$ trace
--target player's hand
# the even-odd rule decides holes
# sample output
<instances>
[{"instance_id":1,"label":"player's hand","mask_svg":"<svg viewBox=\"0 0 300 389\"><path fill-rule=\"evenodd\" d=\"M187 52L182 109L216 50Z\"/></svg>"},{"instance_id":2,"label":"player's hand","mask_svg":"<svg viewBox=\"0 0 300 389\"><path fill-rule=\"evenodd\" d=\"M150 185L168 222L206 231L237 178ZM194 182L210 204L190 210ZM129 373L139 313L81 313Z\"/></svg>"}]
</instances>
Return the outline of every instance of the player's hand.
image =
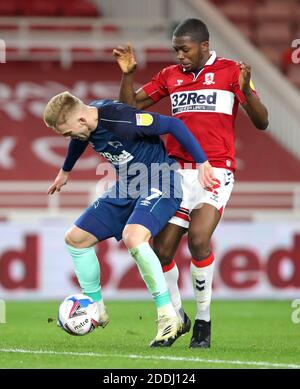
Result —
<instances>
[{"instance_id":1,"label":"player's hand","mask_svg":"<svg viewBox=\"0 0 300 389\"><path fill-rule=\"evenodd\" d=\"M211 188L216 184L216 179L214 175L214 171L213 168L207 160L205 163L199 165L198 170L198 178L201 184L204 188L209 190Z\"/></svg>"},{"instance_id":2,"label":"player's hand","mask_svg":"<svg viewBox=\"0 0 300 389\"><path fill-rule=\"evenodd\" d=\"M62 187L62 186L66 185L69 176L69 172L66 172L61 169L58 174L53 184L48 188L47 192L48 196L49 194L51 195L55 193L57 191L59 193Z\"/></svg>"},{"instance_id":3,"label":"player's hand","mask_svg":"<svg viewBox=\"0 0 300 389\"><path fill-rule=\"evenodd\" d=\"M245 93L250 92L251 86L250 88L251 72L251 67L250 65L243 62L239 62L238 65L240 69L239 84L241 91Z\"/></svg>"},{"instance_id":4,"label":"player's hand","mask_svg":"<svg viewBox=\"0 0 300 389\"><path fill-rule=\"evenodd\" d=\"M113 49L113 54L119 65L121 69L121 70L124 74L128 74L132 73L136 69L137 63L135 57L134 51L131 45L127 44L126 46L118 46L117 48Z\"/></svg>"}]
</instances>

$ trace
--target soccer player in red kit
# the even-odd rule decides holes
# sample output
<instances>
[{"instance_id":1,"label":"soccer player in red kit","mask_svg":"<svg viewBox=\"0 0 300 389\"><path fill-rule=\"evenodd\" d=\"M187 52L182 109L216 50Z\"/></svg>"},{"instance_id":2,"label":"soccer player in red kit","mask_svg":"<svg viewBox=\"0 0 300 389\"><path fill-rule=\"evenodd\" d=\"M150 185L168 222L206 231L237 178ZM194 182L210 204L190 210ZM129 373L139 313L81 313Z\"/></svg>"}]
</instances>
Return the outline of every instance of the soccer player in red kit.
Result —
<instances>
[{"instance_id":1,"label":"soccer player in red kit","mask_svg":"<svg viewBox=\"0 0 300 389\"><path fill-rule=\"evenodd\" d=\"M131 45L114 49L113 53L123 73L120 92L120 101L141 109L147 108L166 96L170 96L172 114L183 121L202 146L214 170L216 185L203 189L197 181L197 174L191 157L172 136L168 136L166 143L168 154L180 162L184 193L180 209L155 239L153 245L162 265L173 305L186 326L183 333L189 331L191 323L183 310L178 287L178 269L173 259L182 236L188 231L188 244L191 255L191 263L190 267L197 309L190 347L209 348L211 341L211 331L210 308L214 262L214 254L211 249L211 237L220 219L232 191L236 166L234 142L234 126L239 103L244 109L257 129L265 130L268 125L268 112L256 94L251 79L251 67L243 62L239 63L232 60L218 57L214 51L209 51L209 33L206 25L198 19L187 19L178 25L173 33L172 44L180 64L166 67L153 77L151 81L135 92L133 87L134 75L137 63Z\"/></svg>"}]
</instances>

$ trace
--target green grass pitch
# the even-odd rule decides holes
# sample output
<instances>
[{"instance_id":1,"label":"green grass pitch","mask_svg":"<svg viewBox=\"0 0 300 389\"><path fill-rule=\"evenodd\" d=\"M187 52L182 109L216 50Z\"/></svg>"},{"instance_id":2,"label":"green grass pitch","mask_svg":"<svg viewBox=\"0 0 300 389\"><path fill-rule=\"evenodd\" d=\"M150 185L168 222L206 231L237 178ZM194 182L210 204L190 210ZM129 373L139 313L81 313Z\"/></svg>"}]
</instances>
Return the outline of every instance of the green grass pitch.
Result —
<instances>
[{"instance_id":1,"label":"green grass pitch","mask_svg":"<svg viewBox=\"0 0 300 389\"><path fill-rule=\"evenodd\" d=\"M300 368L300 324L294 324L291 319L292 310L290 301L217 301L212 303L212 348L204 350L188 348L191 333L178 339L170 348L151 349L148 345L156 333L155 310L152 301L107 301L107 307L111 322L105 329L100 328L85 336L79 337L70 336L56 326L58 302L6 302L6 324L0 324L0 368L95 368L112 369L116 368L153 369L186 369L219 368L235 369L240 368ZM195 303L185 301L183 307L193 320L195 309ZM48 318L53 318L54 322L48 322Z\"/></svg>"}]
</instances>

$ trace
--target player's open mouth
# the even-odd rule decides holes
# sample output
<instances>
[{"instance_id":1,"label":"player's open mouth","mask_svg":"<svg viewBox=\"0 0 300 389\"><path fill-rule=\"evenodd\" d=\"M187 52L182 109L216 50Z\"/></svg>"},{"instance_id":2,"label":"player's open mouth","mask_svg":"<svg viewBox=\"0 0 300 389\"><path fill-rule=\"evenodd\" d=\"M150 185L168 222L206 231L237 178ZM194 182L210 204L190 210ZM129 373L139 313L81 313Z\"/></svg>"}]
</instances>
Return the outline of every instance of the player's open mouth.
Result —
<instances>
[{"instance_id":1,"label":"player's open mouth","mask_svg":"<svg viewBox=\"0 0 300 389\"><path fill-rule=\"evenodd\" d=\"M186 71L189 70L191 70L192 65L190 63L186 64L181 63L182 68Z\"/></svg>"}]
</instances>

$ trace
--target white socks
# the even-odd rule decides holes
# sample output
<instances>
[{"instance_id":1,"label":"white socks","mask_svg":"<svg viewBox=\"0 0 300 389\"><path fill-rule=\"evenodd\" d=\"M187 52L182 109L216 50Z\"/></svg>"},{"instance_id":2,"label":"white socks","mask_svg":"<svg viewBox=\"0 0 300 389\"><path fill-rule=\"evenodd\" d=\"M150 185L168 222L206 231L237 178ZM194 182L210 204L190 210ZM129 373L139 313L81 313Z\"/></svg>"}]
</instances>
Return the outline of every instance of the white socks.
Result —
<instances>
[{"instance_id":1,"label":"white socks","mask_svg":"<svg viewBox=\"0 0 300 389\"><path fill-rule=\"evenodd\" d=\"M214 255L210 254L206 259L199 261L192 260L190 267L194 292L197 308L196 319L201 320L210 321L210 306L212 294L212 286L214 266ZM183 315L182 303L178 285L179 271L174 259L169 265L163 266L164 275L169 292L172 304L174 307L178 317L183 321L184 320Z\"/></svg>"},{"instance_id":2,"label":"white socks","mask_svg":"<svg viewBox=\"0 0 300 389\"><path fill-rule=\"evenodd\" d=\"M197 306L197 310L196 319L205 321L210 322L210 307L212 292L212 285L214 265L214 255L210 254L207 258L201 261L195 261L193 258L190 267L190 269L196 302Z\"/></svg>"},{"instance_id":3,"label":"white socks","mask_svg":"<svg viewBox=\"0 0 300 389\"><path fill-rule=\"evenodd\" d=\"M164 275L170 296L171 301L174 308L178 317L183 321L183 316L182 303L180 294L178 286L178 282L179 274L178 268L174 260L172 260L171 264L164 266L163 265L163 269Z\"/></svg>"}]
</instances>

